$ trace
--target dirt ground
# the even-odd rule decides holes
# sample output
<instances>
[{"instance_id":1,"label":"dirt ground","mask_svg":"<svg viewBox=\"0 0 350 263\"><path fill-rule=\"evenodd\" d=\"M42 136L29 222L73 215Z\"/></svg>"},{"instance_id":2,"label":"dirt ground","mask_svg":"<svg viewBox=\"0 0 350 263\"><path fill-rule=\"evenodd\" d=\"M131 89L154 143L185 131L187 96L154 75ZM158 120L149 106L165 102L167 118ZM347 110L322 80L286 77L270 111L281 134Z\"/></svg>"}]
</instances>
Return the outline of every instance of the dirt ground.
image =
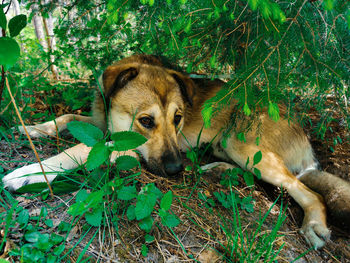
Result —
<instances>
[{"instance_id":1,"label":"dirt ground","mask_svg":"<svg viewBox=\"0 0 350 263\"><path fill-rule=\"evenodd\" d=\"M136 224L123 218L119 221L119 238L114 227L108 226L100 229L97 237L85 254L93 257L93 261L110 262L195 262L192 258L200 262L223 262L214 249L221 253L226 253L220 244L227 244L227 239L218 222L222 222L221 218L231 217L231 211L222 207L216 208L219 213L212 213L197 199L192 199L188 203L185 197L189 195L193 187L181 188L177 187L189 176L188 171L176 179L172 180L157 177L144 170L139 179L141 183L154 182L164 193L171 189L177 197L172 206L172 211L181 219L182 223L171 231L167 229L155 228L151 234L155 236L155 240L149 246L149 252L147 257L143 257L140 252L144 234ZM287 218L278 233L280 236L275 240L276 248L284 244L276 262L291 262L310 248L298 232L302 220L303 212L293 200L284 194L284 206L288 205ZM346 140L334 147L334 153L330 149L330 144L320 140L314 136L309 137L323 169L350 181L350 143ZM350 234L342 231L335 226L330 225L332 232L331 239L324 248L318 251L311 251L294 262L350 262ZM4 174L35 159L26 139L15 133L15 137L9 136L0 140L0 165L3 169ZM254 212L250 213L244 211L240 211L242 228L248 233L261 216L266 213L281 190L258 181L253 196L256 201ZM52 200L43 201L40 197L30 198L31 194L26 194L16 197L20 205L31 211L31 215L35 215L45 204L56 209L49 213L49 217L53 219L54 224L58 225L62 220L69 218L67 214L68 205L62 205L71 200L75 193L57 196ZM223 188L219 183L219 176L214 172L204 175L199 186L193 191L193 196L197 196L198 191L202 191L208 197L212 197L214 191ZM41 158L46 158L59 151L55 143L41 138L35 143ZM262 232L271 231L278 217L279 211L279 203L272 210L262 228ZM66 246L75 244L79 239L85 221L81 221L72 231ZM333 134L327 134L327 136L339 135L343 138L348 138L349 134L344 134L340 125L334 122ZM87 238L80 242L76 249L81 251L89 240L87 234ZM9 237L14 247L20 237L21 233ZM249 189L243 187L239 191L242 196L249 195ZM108 238L102 242L102 236L108 232ZM66 144L62 141L62 150ZM71 137L63 136L69 141ZM71 259L74 263L74 254Z\"/></svg>"}]
</instances>

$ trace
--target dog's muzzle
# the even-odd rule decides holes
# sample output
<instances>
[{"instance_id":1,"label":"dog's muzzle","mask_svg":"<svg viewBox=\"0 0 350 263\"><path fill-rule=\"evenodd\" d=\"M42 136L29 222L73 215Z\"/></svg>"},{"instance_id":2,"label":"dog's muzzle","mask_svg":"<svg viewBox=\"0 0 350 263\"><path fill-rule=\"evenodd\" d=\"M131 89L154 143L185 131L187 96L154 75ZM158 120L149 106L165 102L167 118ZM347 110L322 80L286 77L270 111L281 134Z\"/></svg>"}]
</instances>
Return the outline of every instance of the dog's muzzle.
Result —
<instances>
[{"instance_id":1,"label":"dog's muzzle","mask_svg":"<svg viewBox=\"0 0 350 263\"><path fill-rule=\"evenodd\" d=\"M175 154L171 153L170 153L163 155L162 158L161 158L165 173L169 176L172 176L182 171L183 169L183 165L181 157L179 153Z\"/></svg>"}]
</instances>

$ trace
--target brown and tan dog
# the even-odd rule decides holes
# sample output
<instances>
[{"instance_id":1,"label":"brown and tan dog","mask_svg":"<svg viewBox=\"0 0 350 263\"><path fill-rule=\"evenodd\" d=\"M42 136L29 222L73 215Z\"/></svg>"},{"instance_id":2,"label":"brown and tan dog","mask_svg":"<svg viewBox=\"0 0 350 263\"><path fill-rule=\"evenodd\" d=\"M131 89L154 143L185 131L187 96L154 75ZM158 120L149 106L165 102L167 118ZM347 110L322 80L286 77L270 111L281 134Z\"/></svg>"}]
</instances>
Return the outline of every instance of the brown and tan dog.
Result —
<instances>
[{"instance_id":1,"label":"brown and tan dog","mask_svg":"<svg viewBox=\"0 0 350 263\"><path fill-rule=\"evenodd\" d=\"M299 125L282 119L277 122L272 120L263 112L251 121L243 118L237 118L227 142L226 148L222 146L223 131L231 122L236 110L234 103L220 111L211 121L211 128L203 129L201 110L205 101L215 95L225 83L217 80L194 80L179 72L164 67L158 59L152 56L136 55L122 60L107 68L100 80L104 93L96 92L92 118L71 114L62 116L53 121L27 127L31 136L38 137L48 134L52 135L66 128L66 124L73 120L77 120L91 123L104 130L110 129L111 133L131 129L143 135L149 140L138 148L149 170L159 175L168 176L175 175L183 169L180 151L185 151L190 145L196 145L198 136L201 132L200 143L212 142L214 154L225 162L206 165L204 169L219 166L226 168L235 163L245 169L252 169L251 163L246 167L247 158L251 159L260 150L263 158L255 167L259 169L263 180L276 186L283 186L304 210L305 215L301 230L308 242L315 248L321 248L330 237L330 232L326 224L326 209L322 197L307 186L309 186L325 196L332 195L326 199L337 215L350 218L350 184L330 174L319 171L316 159L307 137ZM90 148L80 144L42 162L49 178L51 182L59 172L74 168L86 161ZM39 165L33 164L17 169L3 178L4 185L11 190L15 190L26 184L44 181ZM235 131L244 130L246 142L238 141ZM257 135L260 139L260 144L256 144ZM341 195L337 198L333 198L335 194Z\"/></svg>"}]
</instances>

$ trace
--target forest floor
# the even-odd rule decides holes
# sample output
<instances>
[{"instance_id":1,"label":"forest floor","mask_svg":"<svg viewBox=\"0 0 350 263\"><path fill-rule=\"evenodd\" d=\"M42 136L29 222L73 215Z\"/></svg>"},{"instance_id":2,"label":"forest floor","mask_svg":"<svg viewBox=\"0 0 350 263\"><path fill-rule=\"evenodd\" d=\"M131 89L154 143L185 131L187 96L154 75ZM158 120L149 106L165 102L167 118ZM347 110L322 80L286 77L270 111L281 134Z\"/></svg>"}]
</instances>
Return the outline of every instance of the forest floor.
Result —
<instances>
[{"instance_id":1,"label":"forest floor","mask_svg":"<svg viewBox=\"0 0 350 263\"><path fill-rule=\"evenodd\" d=\"M224 261L221 255L229 253L230 242L223 230L226 218L232 218L232 211L217 204L209 209L198 196L199 192L208 198L213 198L213 192L218 190L227 191L220 183L219 175L214 171L210 173L205 173L196 186L180 187L191 172L187 172L175 179L160 178L142 169L142 174L137 180L142 184L153 182L163 193L172 190L175 197L171 209L182 222L176 227L171 229L157 225L150 233L156 238L148 244L149 251L146 257L141 254L141 248L144 243L145 232L139 228L136 222L127 220L125 216L118 214L118 234L114 227L107 224L87 232L85 220L81 219L70 232L65 241L66 250L72 251L62 262L76 262L82 250L88 262L221 262L236 262L235 259ZM302 222L303 213L301 209L287 194L283 193L283 207L287 207L286 213L287 217L279 230L273 247L274 251L282 247L276 262L333 262L350 262L350 234L342 231L335 226L329 224L332 234L331 239L324 248L317 251L309 250L309 246L298 232ZM58 224L64 220L69 222L72 218L66 213L77 192L72 192L44 200L40 195L27 194L13 195L18 205L30 211L30 216L34 218L39 215L42 207L46 207L48 211L47 218L52 219L53 225L49 227L40 222L40 231L45 232L57 231ZM323 169L350 181L350 143L345 140L340 144L333 146L334 152L330 151L330 144L313 136L309 137ZM4 174L28 163L36 161L28 142L23 136L14 133L0 140L0 173ZM268 211L275 200L281 194L279 189L256 180L256 187L252 194L255 201L254 212L239 210L241 227L242 231L246 234L252 233L256 227L256 222ZM7 246L0 252L1 257L10 259L19 262L19 257L9 257L9 251L17 247L25 234L17 227L10 229L7 235ZM59 151L54 140L40 139L34 141L39 152L40 158L45 159ZM280 214L280 201L278 201L263 224L260 235L271 232ZM338 135L345 139L350 134L344 134L340 124L334 122L333 133L327 133L328 141L332 142L332 138ZM244 186L243 179L239 191L241 196L247 196L251 194L251 190ZM318 118L316 114L311 114L312 119L316 122ZM64 138L69 141L72 137L65 134ZM61 150L66 146L65 142L61 142ZM6 212L4 207L0 207L0 212Z\"/></svg>"}]
</instances>

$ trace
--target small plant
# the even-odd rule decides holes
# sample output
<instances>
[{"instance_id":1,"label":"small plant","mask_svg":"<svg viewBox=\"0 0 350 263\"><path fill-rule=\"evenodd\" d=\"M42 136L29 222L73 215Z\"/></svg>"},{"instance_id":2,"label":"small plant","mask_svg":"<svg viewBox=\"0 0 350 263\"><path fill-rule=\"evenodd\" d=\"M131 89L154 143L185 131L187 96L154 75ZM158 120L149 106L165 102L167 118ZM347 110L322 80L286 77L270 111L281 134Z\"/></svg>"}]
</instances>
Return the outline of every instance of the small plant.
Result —
<instances>
[{"instance_id":1,"label":"small plant","mask_svg":"<svg viewBox=\"0 0 350 263\"><path fill-rule=\"evenodd\" d=\"M141 168L138 160L131 156L127 155L120 155L116 160L116 168L117 172L116 177L102 186L100 190L88 193L85 189L80 190L76 197L76 203L69 208L68 213L74 217L78 217L85 216L86 221L93 226L100 226L103 218L103 204L108 204L108 195L115 198L120 201L116 205L121 208L126 208L126 215L129 220L137 220L139 227L147 233L145 237L146 243L151 241L153 237L148 234L151 230L155 220L152 215L154 211L160 219L163 225L170 228L177 226L180 222L178 218L170 212L173 196L171 190L164 194L152 183L146 184L138 192L136 182L132 179L140 173L134 173L124 178L120 176L119 171L129 171L135 167ZM122 152L133 149L146 142L146 140L142 135L130 131L118 132L111 135L112 143L107 143L101 131L97 128L90 124L79 122L72 122L68 124L68 128L75 137L88 146L92 147L87 160L86 167L89 171L97 170L101 165L109 161L109 157L112 151ZM147 255L148 248L146 244L142 245L142 254ZM158 203L159 208L155 208Z\"/></svg>"},{"instance_id":2,"label":"small plant","mask_svg":"<svg viewBox=\"0 0 350 263\"><path fill-rule=\"evenodd\" d=\"M271 210L276 204L279 198L278 197L271 206L264 216L260 217L256 224L253 224L254 228L248 231L242 229L242 220L234 198L232 200L232 205L233 219L222 218L222 222L220 225L228 241L226 245L222 245L225 251L224 258L229 262L259 262L263 260L265 262L274 262L277 256L285 244L283 244L276 248L275 241L279 236L278 231L280 228L286 217L286 208L283 208L283 203L281 202L280 210L278 218L271 231L266 231L262 232L262 227Z\"/></svg>"},{"instance_id":3,"label":"small plant","mask_svg":"<svg viewBox=\"0 0 350 263\"><path fill-rule=\"evenodd\" d=\"M65 240L64 236L55 233L52 220L47 218L48 210L44 207L42 208L38 216L30 216L28 210L24 209L16 204L14 204L8 213L6 222L8 222L6 229L8 233L11 232L20 230L24 233L19 242L18 246L9 252L9 256L16 256L21 259L22 262L41 262L50 263L56 262L59 257L63 252L65 248L64 240ZM49 229L50 234L46 232Z\"/></svg>"}]
</instances>

